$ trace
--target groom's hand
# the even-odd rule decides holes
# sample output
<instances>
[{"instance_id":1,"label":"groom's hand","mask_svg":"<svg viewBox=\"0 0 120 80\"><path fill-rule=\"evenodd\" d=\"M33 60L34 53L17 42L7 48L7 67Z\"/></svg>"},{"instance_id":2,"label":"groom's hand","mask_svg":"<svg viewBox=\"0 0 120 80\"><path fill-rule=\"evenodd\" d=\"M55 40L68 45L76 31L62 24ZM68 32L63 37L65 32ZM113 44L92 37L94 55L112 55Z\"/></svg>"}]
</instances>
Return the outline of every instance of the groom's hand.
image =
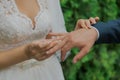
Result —
<instances>
[{"instance_id":1,"label":"groom's hand","mask_svg":"<svg viewBox=\"0 0 120 80\"><path fill-rule=\"evenodd\" d=\"M74 31L70 33L68 33L65 35L63 37L60 43L58 44L60 45L58 45L50 50L50 51L47 52L52 53L60 49L61 49L61 53L62 51L61 56L62 60L64 60L67 50L68 52L71 48L76 47L78 47L80 50L80 52L74 57L73 62L75 63L83 57L88 53L90 49L93 45L97 38L97 33L95 29L93 28L89 29L81 29ZM58 37L60 35L59 33ZM53 34L56 35L58 34Z\"/></svg>"},{"instance_id":2,"label":"groom's hand","mask_svg":"<svg viewBox=\"0 0 120 80\"><path fill-rule=\"evenodd\" d=\"M95 29L93 28L89 29L82 29L71 32L71 33L65 37L68 37L68 41L67 42L62 48L62 61L65 57L65 55L67 51L74 47L78 47L80 50L80 52L74 57L73 62L75 63L83 57L88 53L90 49L93 45L97 38L97 33Z\"/></svg>"},{"instance_id":3,"label":"groom's hand","mask_svg":"<svg viewBox=\"0 0 120 80\"><path fill-rule=\"evenodd\" d=\"M97 31L93 28L89 29L80 29L71 33L71 36L73 36L72 43L73 41L74 47L78 47L80 50L80 52L74 57L73 62L75 63L86 55L88 54L86 53L88 53L95 42L97 38L98 34L97 36Z\"/></svg>"}]
</instances>

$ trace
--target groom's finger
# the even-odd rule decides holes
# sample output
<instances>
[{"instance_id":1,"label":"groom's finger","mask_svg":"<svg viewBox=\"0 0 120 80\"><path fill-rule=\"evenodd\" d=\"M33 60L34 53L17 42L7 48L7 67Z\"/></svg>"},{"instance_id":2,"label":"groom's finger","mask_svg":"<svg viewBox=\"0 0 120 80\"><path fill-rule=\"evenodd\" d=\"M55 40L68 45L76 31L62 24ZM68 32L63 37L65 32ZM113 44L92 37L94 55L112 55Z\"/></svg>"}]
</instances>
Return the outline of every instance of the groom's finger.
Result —
<instances>
[{"instance_id":1,"label":"groom's finger","mask_svg":"<svg viewBox=\"0 0 120 80\"><path fill-rule=\"evenodd\" d=\"M61 50L61 60L64 61L66 54L72 47L71 43L67 42L68 43L64 45Z\"/></svg>"},{"instance_id":2,"label":"groom's finger","mask_svg":"<svg viewBox=\"0 0 120 80\"><path fill-rule=\"evenodd\" d=\"M67 34L68 33L49 33L48 36L63 36Z\"/></svg>"},{"instance_id":3,"label":"groom's finger","mask_svg":"<svg viewBox=\"0 0 120 80\"><path fill-rule=\"evenodd\" d=\"M80 49L82 50L74 57L73 62L74 63L78 62L81 58L82 58L88 53L89 49L88 47L84 47Z\"/></svg>"}]
</instances>

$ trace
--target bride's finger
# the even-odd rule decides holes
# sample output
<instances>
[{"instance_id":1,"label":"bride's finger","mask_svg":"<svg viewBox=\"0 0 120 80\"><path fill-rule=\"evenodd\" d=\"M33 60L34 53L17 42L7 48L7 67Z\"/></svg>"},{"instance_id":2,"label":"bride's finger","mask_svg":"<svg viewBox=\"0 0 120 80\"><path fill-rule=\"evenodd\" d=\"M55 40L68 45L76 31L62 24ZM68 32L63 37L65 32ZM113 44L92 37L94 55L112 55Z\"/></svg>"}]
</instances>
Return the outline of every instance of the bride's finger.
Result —
<instances>
[{"instance_id":1,"label":"bride's finger","mask_svg":"<svg viewBox=\"0 0 120 80\"><path fill-rule=\"evenodd\" d=\"M50 57L51 56L53 55L44 55L41 57L42 56L38 57L38 61L41 61L46 59Z\"/></svg>"},{"instance_id":2,"label":"bride's finger","mask_svg":"<svg viewBox=\"0 0 120 80\"><path fill-rule=\"evenodd\" d=\"M66 38L65 36L64 41L63 39L60 43L59 41L59 44L58 44L48 51L45 53L49 54L52 54L56 52L56 51L60 49L65 45L68 40L67 36Z\"/></svg>"},{"instance_id":3,"label":"bride's finger","mask_svg":"<svg viewBox=\"0 0 120 80\"><path fill-rule=\"evenodd\" d=\"M64 37L60 37L57 39L53 39L50 41L51 42L47 44L43 47L38 50L40 51L47 51L57 45L60 41L64 39Z\"/></svg>"},{"instance_id":4,"label":"bride's finger","mask_svg":"<svg viewBox=\"0 0 120 80\"><path fill-rule=\"evenodd\" d=\"M87 27L85 23L86 20L85 19L81 19L78 21L78 25L76 25L82 28L86 28L87 30Z\"/></svg>"},{"instance_id":5,"label":"bride's finger","mask_svg":"<svg viewBox=\"0 0 120 80\"><path fill-rule=\"evenodd\" d=\"M39 41L34 41L29 48L29 51L30 49L31 53L35 53L31 51L40 52L44 51L46 46L49 45L52 40L43 40L45 41L41 40Z\"/></svg>"},{"instance_id":6,"label":"bride's finger","mask_svg":"<svg viewBox=\"0 0 120 80\"><path fill-rule=\"evenodd\" d=\"M78 29L82 28L81 25L78 24L78 21L74 30L78 30Z\"/></svg>"},{"instance_id":7,"label":"bride's finger","mask_svg":"<svg viewBox=\"0 0 120 80\"><path fill-rule=\"evenodd\" d=\"M53 55L51 54L46 54L46 51L42 51L44 52L40 52L33 56L33 58L39 61L49 58L49 57Z\"/></svg>"},{"instance_id":8,"label":"bride's finger","mask_svg":"<svg viewBox=\"0 0 120 80\"><path fill-rule=\"evenodd\" d=\"M38 54L33 57L33 58L39 61L43 60L48 57L47 56L45 53L36 53Z\"/></svg>"},{"instance_id":9,"label":"bride's finger","mask_svg":"<svg viewBox=\"0 0 120 80\"><path fill-rule=\"evenodd\" d=\"M77 23L75 29L76 30L83 28L88 29L90 28L89 21L84 19L82 19L78 22Z\"/></svg>"},{"instance_id":10,"label":"bride's finger","mask_svg":"<svg viewBox=\"0 0 120 80\"><path fill-rule=\"evenodd\" d=\"M92 23L90 24L95 24L96 22L95 18L91 17L90 16L89 21Z\"/></svg>"},{"instance_id":11,"label":"bride's finger","mask_svg":"<svg viewBox=\"0 0 120 80\"><path fill-rule=\"evenodd\" d=\"M91 28L91 24L89 20L85 20L85 23L88 29L90 29Z\"/></svg>"},{"instance_id":12,"label":"bride's finger","mask_svg":"<svg viewBox=\"0 0 120 80\"><path fill-rule=\"evenodd\" d=\"M95 17L96 22L97 22L101 19L99 17Z\"/></svg>"},{"instance_id":13,"label":"bride's finger","mask_svg":"<svg viewBox=\"0 0 120 80\"><path fill-rule=\"evenodd\" d=\"M47 40L48 39L45 40L41 42L42 41L38 42L39 49L43 49L50 44L53 40L54 39L49 39Z\"/></svg>"},{"instance_id":14,"label":"bride's finger","mask_svg":"<svg viewBox=\"0 0 120 80\"><path fill-rule=\"evenodd\" d=\"M59 42L59 40L56 40L52 42L46 47L46 50L48 50L52 48L58 44Z\"/></svg>"}]
</instances>

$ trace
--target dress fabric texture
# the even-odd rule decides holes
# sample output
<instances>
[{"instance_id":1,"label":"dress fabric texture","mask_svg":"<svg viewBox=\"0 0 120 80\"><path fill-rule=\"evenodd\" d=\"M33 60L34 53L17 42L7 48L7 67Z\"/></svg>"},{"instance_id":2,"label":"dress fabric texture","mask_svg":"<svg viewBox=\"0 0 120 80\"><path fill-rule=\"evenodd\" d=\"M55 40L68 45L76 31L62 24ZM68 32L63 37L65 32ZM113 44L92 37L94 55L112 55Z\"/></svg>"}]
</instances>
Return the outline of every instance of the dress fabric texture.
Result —
<instances>
[{"instance_id":1,"label":"dress fabric texture","mask_svg":"<svg viewBox=\"0 0 120 80\"><path fill-rule=\"evenodd\" d=\"M37 0L40 8L40 10L39 12L34 19L35 23L35 25L33 25L32 20L24 14L21 13L18 8L15 2L15 0L0 0L0 51L8 50L24 44L29 43L35 40L44 39L46 36L50 31L55 32L66 32L65 26L64 25L64 21L60 6L59 1L60 0ZM37 61L34 59L28 60L17 64L9 67L0 71L0 80L64 80L63 74L60 63L59 62L58 57L60 54L58 51L56 54L45 60L41 61ZM32 27L36 26L35 27L35 28Z\"/></svg>"}]
</instances>

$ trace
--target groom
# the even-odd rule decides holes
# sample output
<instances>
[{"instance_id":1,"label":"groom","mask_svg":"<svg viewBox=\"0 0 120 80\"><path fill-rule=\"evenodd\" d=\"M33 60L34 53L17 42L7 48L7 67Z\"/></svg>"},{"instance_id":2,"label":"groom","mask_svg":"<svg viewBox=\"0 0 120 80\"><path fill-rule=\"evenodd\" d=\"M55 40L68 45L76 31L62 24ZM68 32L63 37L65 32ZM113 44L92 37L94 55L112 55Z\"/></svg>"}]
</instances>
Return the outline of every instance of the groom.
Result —
<instances>
[{"instance_id":1,"label":"groom","mask_svg":"<svg viewBox=\"0 0 120 80\"><path fill-rule=\"evenodd\" d=\"M61 48L62 48L61 50L62 54L61 57L63 61L65 57L67 51L74 47L78 47L80 50L80 52L74 57L73 62L75 63L87 54L90 50L90 49L94 44L96 41L96 44L103 43L109 43L107 44L114 43L120 43L120 19L116 20L113 20L106 23L100 22L97 23L92 26L95 26L90 29L79 29L75 31L68 33L64 34L65 35L64 36L59 46L57 46L49 51L49 53L52 53L56 51ZM62 34L55 34L57 33L51 35L55 36L58 35L56 36L64 35Z\"/></svg>"}]
</instances>

